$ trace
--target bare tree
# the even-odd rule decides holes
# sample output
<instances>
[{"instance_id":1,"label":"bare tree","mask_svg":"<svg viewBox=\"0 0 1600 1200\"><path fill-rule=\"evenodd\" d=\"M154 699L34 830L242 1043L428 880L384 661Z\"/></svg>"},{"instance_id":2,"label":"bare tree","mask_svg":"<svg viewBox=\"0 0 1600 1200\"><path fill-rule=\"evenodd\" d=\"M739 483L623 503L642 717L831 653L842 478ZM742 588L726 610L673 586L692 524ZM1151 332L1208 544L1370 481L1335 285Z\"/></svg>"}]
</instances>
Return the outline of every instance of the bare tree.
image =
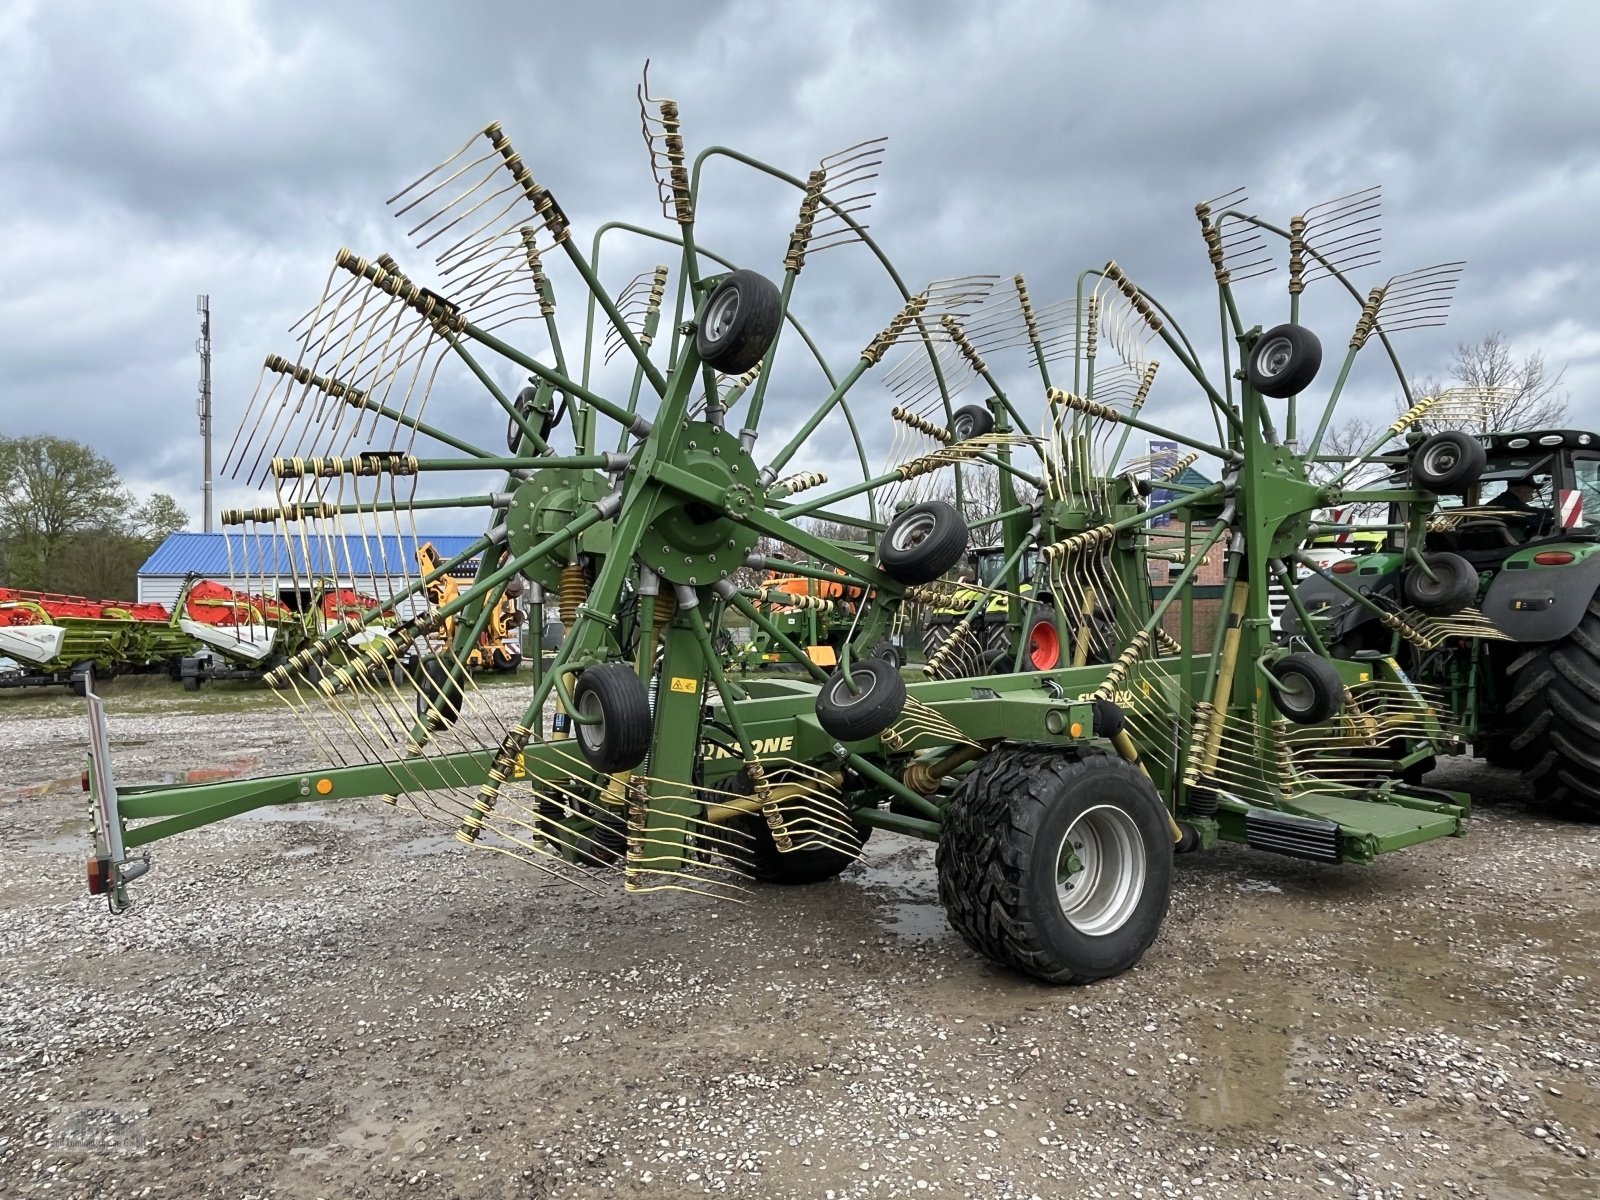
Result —
<instances>
[{"instance_id":1,"label":"bare tree","mask_svg":"<svg viewBox=\"0 0 1600 1200\"><path fill-rule=\"evenodd\" d=\"M1454 387L1466 393L1461 403L1451 403L1444 415L1424 418L1418 425L1429 433L1453 428L1475 433L1556 428L1567 420L1567 394L1560 388L1565 368L1551 374L1541 351L1535 351L1525 357L1516 357L1504 335L1494 331L1477 342L1459 344L1445 385L1430 377L1409 382L1415 400ZM1404 397L1396 399L1396 411L1405 411Z\"/></svg>"}]
</instances>

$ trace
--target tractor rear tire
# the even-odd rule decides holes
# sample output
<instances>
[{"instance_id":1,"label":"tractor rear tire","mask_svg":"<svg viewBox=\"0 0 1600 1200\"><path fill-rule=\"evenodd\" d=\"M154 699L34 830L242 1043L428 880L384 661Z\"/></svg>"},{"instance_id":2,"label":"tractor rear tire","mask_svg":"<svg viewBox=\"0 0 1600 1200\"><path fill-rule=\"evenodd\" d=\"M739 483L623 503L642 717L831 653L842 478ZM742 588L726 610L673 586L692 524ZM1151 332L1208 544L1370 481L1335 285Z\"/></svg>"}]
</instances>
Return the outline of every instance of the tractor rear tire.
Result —
<instances>
[{"instance_id":1,"label":"tractor rear tire","mask_svg":"<svg viewBox=\"0 0 1600 1200\"><path fill-rule=\"evenodd\" d=\"M971 947L992 960L1050 983L1084 983L1118 974L1135 965L1156 938L1169 903L1173 871L1173 841L1166 812L1150 780L1134 766L1107 754L1074 759L1055 753L1006 748L987 755L964 780L945 811L936 858L940 899L951 925ZM1064 855L1077 860L1063 879Z\"/></svg>"},{"instance_id":2,"label":"tractor rear tire","mask_svg":"<svg viewBox=\"0 0 1600 1200\"><path fill-rule=\"evenodd\" d=\"M1511 699L1505 705L1511 732L1507 745L1540 803L1586 820L1600 821L1600 599L1594 598L1576 628L1560 641L1530 647L1509 665Z\"/></svg>"},{"instance_id":3,"label":"tractor rear tire","mask_svg":"<svg viewBox=\"0 0 1600 1200\"><path fill-rule=\"evenodd\" d=\"M921 639L923 662L931 660L951 637L953 628L953 618L931 618L924 622Z\"/></svg>"}]
</instances>

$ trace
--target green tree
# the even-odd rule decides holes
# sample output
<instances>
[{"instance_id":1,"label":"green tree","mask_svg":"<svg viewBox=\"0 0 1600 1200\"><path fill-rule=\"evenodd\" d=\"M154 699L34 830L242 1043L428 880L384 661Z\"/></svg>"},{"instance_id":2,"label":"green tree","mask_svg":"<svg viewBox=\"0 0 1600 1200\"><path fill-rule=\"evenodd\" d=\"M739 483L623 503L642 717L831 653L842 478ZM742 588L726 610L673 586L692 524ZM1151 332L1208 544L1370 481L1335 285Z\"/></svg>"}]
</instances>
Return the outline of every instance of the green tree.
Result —
<instances>
[{"instance_id":1,"label":"green tree","mask_svg":"<svg viewBox=\"0 0 1600 1200\"><path fill-rule=\"evenodd\" d=\"M73 537L82 531L104 526L109 516L125 514L133 501L112 463L85 444L46 435L0 438L0 537L6 541L9 580L15 587L44 588L51 586L52 572Z\"/></svg>"},{"instance_id":2,"label":"green tree","mask_svg":"<svg viewBox=\"0 0 1600 1200\"><path fill-rule=\"evenodd\" d=\"M161 541L187 524L187 516L172 497L162 492L138 502L124 485L113 464L86 444L50 436L0 437L0 583L18 587L128 599L135 595L137 569Z\"/></svg>"}]
</instances>

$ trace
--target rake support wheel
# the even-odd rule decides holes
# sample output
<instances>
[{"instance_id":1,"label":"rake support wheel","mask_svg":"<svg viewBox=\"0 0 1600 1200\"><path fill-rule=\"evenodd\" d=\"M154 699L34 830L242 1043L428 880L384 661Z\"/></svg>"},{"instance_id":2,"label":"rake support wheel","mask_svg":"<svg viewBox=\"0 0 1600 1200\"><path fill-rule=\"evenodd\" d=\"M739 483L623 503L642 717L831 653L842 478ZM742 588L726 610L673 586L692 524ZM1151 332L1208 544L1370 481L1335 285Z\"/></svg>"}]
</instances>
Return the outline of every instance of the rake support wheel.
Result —
<instances>
[{"instance_id":1,"label":"rake support wheel","mask_svg":"<svg viewBox=\"0 0 1600 1200\"><path fill-rule=\"evenodd\" d=\"M580 675L573 689L573 697L579 718L596 718L593 722L573 721L579 749L587 761L598 770L612 774L633 769L643 761L650 747L652 725L649 701L645 686L631 666L620 663L608 663L588 668Z\"/></svg>"},{"instance_id":2,"label":"rake support wheel","mask_svg":"<svg viewBox=\"0 0 1600 1200\"><path fill-rule=\"evenodd\" d=\"M969 534L966 521L955 507L945 501L933 500L911 506L894 518L885 529L878 547L883 570L895 580L908 585L925 584L937 579L956 564L965 552Z\"/></svg>"},{"instance_id":3,"label":"rake support wheel","mask_svg":"<svg viewBox=\"0 0 1600 1200\"><path fill-rule=\"evenodd\" d=\"M783 309L779 291L771 281L755 271L740 269L729 274L715 287L706 302L696 334L696 347L702 360L714 369L727 374L740 374L757 365L771 345L781 326Z\"/></svg>"}]
</instances>

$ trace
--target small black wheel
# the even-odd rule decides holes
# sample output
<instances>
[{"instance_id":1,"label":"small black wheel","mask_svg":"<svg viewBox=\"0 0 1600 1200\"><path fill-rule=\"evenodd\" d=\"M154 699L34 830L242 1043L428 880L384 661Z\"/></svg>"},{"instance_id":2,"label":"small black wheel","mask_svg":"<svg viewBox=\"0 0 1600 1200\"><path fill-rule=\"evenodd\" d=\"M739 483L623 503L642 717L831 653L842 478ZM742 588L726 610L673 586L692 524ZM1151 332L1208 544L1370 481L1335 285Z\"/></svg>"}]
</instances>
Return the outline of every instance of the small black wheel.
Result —
<instances>
[{"instance_id":1,"label":"small black wheel","mask_svg":"<svg viewBox=\"0 0 1600 1200\"><path fill-rule=\"evenodd\" d=\"M1463 492L1480 477L1486 467L1486 449L1475 437L1462 431L1451 430L1434 433L1418 444L1411 454L1410 467L1411 479L1414 484L1435 492Z\"/></svg>"},{"instance_id":2,"label":"small black wheel","mask_svg":"<svg viewBox=\"0 0 1600 1200\"><path fill-rule=\"evenodd\" d=\"M418 716L430 727L436 729L447 728L460 718L464 694L460 679L453 679L446 663L437 657L428 657L421 661L416 672ZM315 684L311 676L316 669L314 664L306 670L307 683Z\"/></svg>"},{"instance_id":3,"label":"small black wheel","mask_svg":"<svg viewBox=\"0 0 1600 1200\"><path fill-rule=\"evenodd\" d=\"M897 668L881 658L856 659L851 666L850 680L858 690L852 693L844 675L836 671L818 692L815 703L816 716L824 731L841 742L855 742L878 735L896 720L905 706L907 695L905 683Z\"/></svg>"},{"instance_id":4,"label":"small black wheel","mask_svg":"<svg viewBox=\"0 0 1600 1200\"><path fill-rule=\"evenodd\" d=\"M758 881L786 886L802 886L823 882L838 875L859 858L861 849L871 835L871 827L850 821L847 828L830 827L828 840L817 839L814 845L802 845L780 852L763 814L753 813L737 821L736 827L750 838L750 872ZM780 812L802 815L804 807L815 802L808 799L802 802L785 799L785 775L781 772L769 779ZM746 772L742 770L719 786L721 791L739 796L753 795L754 787ZM713 803L720 798L713 792L706 797Z\"/></svg>"},{"instance_id":5,"label":"small black wheel","mask_svg":"<svg viewBox=\"0 0 1600 1200\"><path fill-rule=\"evenodd\" d=\"M580 751L591 766L608 774L631 770L643 761L649 749L652 731L651 716L647 689L630 664L608 663L584 669L572 690L577 718L596 718L588 723L581 719L573 722Z\"/></svg>"},{"instance_id":6,"label":"small black wheel","mask_svg":"<svg viewBox=\"0 0 1600 1200\"><path fill-rule=\"evenodd\" d=\"M522 389L515 402L516 412L526 421L532 413L538 390L532 386ZM508 414L507 439L508 452L515 456L521 447L523 432L516 419Z\"/></svg>"},{"instance_id":7,"label":"small black wheel","mask_svg":"<svg viewBox=\"0 0 1600 1200\"><path fill-rule=\"evenodd\" d=\"M950 429L955 441L960 442L985 435L993 430L995 422L992 414L986 407L979 405L967 405L956 409L953 414Z\"/></svg>"},{"instance_id":8,"label":"small black wheel","mask_svg":"<svg viewBox=\"0 0 1600 1200\"><path fill-rule=\"evenodd\" d=\"M1169 903L1173 871L1173 844L1168 817L1151 781L1132 765L1106 754L1077 759L1029 750L1005 749L989 753L964 779L945 810L936 857L939 896L951 925L971 947L993 960L1051 983L1086 983L1118 974L1135 965L1156 938Z\"/></svg>"},{"instance_id":9,"label":"small black wheel","mask_svg":"<svg viewBox=\"0 0 1600 1200\"><path fill-rule=\"evenodd\" d=\"M696 346L701 360L723 374L741 374L757 364L776 338L782 319L781 294L772 282L757 272L741 269L732 272L718 283L705 303L696 332Z\"/></svg>"},{"instance_id":10,"label":"small black wheel","mask_svg":"<svg viewBox=\"0 0 1600 1200\"><path fill-rule=\"evenodd\" d=\"M1423 561L1433 573L1433 578L1418 567L1409 567L1402 577L1402 590L1406 603L1429 615L1446 616L1457 613L1470 606L1476 599L1479 588L1479 578L1476 568L1464 558L1451 552L1436 552L1422 555Z\"/></svg>"},{"instance_id":11,"label":"small black wheel","mask_svg":"<svg viewBox=\"0 0 1600 1200\"><path fill-rule=\"evenodd\" d=\"M1322 356L1320 341L1308 328L1294 324L1285 324L1274 327L1262 334L1255 344L1246 363L1246 375L1251 386L1262 395L1273 398L1286 398L1299 394L1312 382L1321 366Z\"/></svg>"},{"instance_id":12,"label":"small black wheel","mask_svg":"<svg viewBox=\"0 0 1600 1200\"><path fill-rule=\"evenodd\" d=\"M1312 653L1300 652L1286 655L1272 663L1268 669L1282 686L1271 690L1274 704L1289 720L1301 724L1316 724L1329 719L1342 709L1344 686L1337 669L1326 659Z\"/></svg>"},{"instance_id":13,"label":"small black wheel","mask_svg":"<svg viewBox=\"0 0 1600 1200\"><path fill-rule=\"evenodd\" d=\"M1112 739L1125 730L1127 723L1126 714L1122 708L1112 701L1104 699L1096 699L1092 702L1094 706L1094 732L1096 736L1107 739Z\"/></svg>"},{"instance_id":14,"label":"small black wheel","mask_svg":"<svg viewBox=\"0 0 1600 1200\"><path fill-rule=\"evenodd\" d=\"M966 522L958 510L944 501L935 500L913 505L893 518L880 538L878 551L882 569L895 580L908 585L924 584L939 578L960 560L966 549L969 533Z\"/></svg>"},{"instance_id":15,"label":"small black wheel","mask_svg":"<svg viewBox=\"0 0 1600 1200\"><path fill-rule=\"evenodd\" d=\"M68 682L69 689L72 695L82 698L87 696L90 677L93 671L93 663L85 661L74 665L71 669Z\"/></svg>"},{"instance_id":16,"label":"small black wheel","mask_svg":"<svg viewBox=\"0 0 1600 1200\"><path fill-rule=\"evenodd\" d=\"M187 692L198 692L201 690L202 682L199 676L190 674L182 676L181 681L183 690Z\"/></svg>"},{"instance_id":17,"label":"small black wheel","mask_svg":"<svg viewBox=\"0 0 1600 1200\"><path fill-rule=\"evenodd\" d=\"M884 640L875 647L872 653L872 657L888 663L897 670L904 665L901 650L890 641Z\"/></svg>"}]
</instances>

